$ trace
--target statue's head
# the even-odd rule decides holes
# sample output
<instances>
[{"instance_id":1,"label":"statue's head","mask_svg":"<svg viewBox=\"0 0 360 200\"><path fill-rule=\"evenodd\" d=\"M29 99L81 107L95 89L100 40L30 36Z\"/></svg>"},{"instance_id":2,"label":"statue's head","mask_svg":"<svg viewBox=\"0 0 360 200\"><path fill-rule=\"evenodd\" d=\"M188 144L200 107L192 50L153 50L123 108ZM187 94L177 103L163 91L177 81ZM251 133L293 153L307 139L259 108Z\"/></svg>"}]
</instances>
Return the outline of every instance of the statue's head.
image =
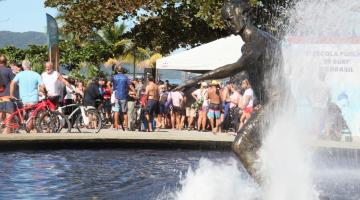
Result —
<instances>
[{"instance_id":1,"label":"statue's head","mask_svg":"<svg viewBox=\"0 0 360 200\"><path fill-rule=\"evenodd\" d=\"M246 24L248 13L250 9L250 6L243 0L229 0L224 3L224 4L221 11L222 18L228 28L232 30L236 34L240 33Z\"/></svg>"}]
</instances>

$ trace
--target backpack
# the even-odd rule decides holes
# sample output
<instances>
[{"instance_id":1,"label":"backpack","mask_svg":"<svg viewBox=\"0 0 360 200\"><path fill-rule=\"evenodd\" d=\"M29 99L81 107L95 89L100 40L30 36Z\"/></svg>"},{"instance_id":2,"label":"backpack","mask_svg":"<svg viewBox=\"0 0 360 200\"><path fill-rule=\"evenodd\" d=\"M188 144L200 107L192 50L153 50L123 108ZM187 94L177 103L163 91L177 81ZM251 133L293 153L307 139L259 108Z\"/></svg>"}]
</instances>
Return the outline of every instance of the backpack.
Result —
<instances>
[{"instance_id":1,"label":"backpack","mask_svg":"<svg viewBox=\"0 0 360 200\"><path fill-rule=\"evenodd\" d=\"M172 97L171 93L173 92L169 92L168 96L169 95L170 95L170 99L165 102L165 108L169 108L172 107Z\"/></svg>"},{"instance_id":2,"label":"backpack","mask_svg":"<svg viewBox=\"0 0 360 200\"><path fill-rule=\"evenodd\" d=\"M191 103L191 108L196 109L198 109L202 107L204 102L203 98L200 99L196 101L192 104Z\"/></svg>"}]
</instances>

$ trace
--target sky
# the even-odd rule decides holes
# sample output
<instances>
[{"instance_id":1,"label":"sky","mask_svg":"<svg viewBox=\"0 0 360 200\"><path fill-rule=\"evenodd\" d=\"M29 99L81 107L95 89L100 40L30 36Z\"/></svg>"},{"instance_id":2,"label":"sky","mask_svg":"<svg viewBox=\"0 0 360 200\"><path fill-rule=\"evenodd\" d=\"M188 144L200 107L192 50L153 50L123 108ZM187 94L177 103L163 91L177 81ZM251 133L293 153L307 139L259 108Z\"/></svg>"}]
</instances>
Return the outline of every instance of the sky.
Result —
<instances>
[{"instance_id":1,"label":"sky","mask_svg":"<svg viewBox=\"0 0 360 200\"><path fill-rule=\"evenodd\" d=\"M25 32L29 31L46 32L46 13L48 13L54 17L57 15L57 10L52 8L44 8L44 0L0 0L0 7L1 11L0 18L0 31ZM135 25L132 22L128 21L124 21L128 28L129 28ZM181 52L185 50L184 48L180 48L175 51L174 54Z\"/></svg>"},{"instance_id":2,"label":"sky","mask_svg":"<svg viewBox=\"0 0 360 200\"><path fill-rule=\"evenodd\" d=\"M0 6L1 10L0 19L0 31L4 31L23 32L29 31L46 32L46 12L55 17L57 12L56 9L44 8L44 0L0 0Z\"/></svg>"}]
</instances>

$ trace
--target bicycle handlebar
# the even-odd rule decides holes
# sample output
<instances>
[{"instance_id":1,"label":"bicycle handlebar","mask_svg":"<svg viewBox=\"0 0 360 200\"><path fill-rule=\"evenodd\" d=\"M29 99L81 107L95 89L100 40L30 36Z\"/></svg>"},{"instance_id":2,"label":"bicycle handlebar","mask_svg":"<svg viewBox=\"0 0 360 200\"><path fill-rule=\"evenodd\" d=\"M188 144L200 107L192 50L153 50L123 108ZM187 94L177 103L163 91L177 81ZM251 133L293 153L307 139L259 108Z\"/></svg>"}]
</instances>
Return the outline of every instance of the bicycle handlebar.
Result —
<instances>
[{"instance_id":1,"label":"bicycle handlebar","mask_svg":"<svg viewBox=\"0 0 360 200\"><path fill-rule=\"evenodd\" d=\"M19 99L15 98L17 97L11 97L10 100L12 102L21 102L23 100Z\"/></svg>"}]
</instances>

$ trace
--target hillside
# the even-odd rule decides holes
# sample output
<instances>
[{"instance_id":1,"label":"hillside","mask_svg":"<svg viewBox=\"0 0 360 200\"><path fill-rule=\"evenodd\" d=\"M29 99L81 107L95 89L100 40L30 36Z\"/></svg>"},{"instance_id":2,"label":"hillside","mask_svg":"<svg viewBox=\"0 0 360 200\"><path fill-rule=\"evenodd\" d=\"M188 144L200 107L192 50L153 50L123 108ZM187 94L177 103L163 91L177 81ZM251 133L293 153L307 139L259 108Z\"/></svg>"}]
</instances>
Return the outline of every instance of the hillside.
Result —
<instances>
[{"instance_id":1,"label":"hillside","mask_svg":"<svg viewBox=\"0 0 360 200\"><path fill-rule=\"evenodd\" d=\"M6 46L12 45L19 48L25 48L30 44L40 45L48 43L47 42L47 38L45 33L37 32L26 32L22 33L6 31L0 31L0 48L2 48Z\"/></svg>"}]
</instances>

